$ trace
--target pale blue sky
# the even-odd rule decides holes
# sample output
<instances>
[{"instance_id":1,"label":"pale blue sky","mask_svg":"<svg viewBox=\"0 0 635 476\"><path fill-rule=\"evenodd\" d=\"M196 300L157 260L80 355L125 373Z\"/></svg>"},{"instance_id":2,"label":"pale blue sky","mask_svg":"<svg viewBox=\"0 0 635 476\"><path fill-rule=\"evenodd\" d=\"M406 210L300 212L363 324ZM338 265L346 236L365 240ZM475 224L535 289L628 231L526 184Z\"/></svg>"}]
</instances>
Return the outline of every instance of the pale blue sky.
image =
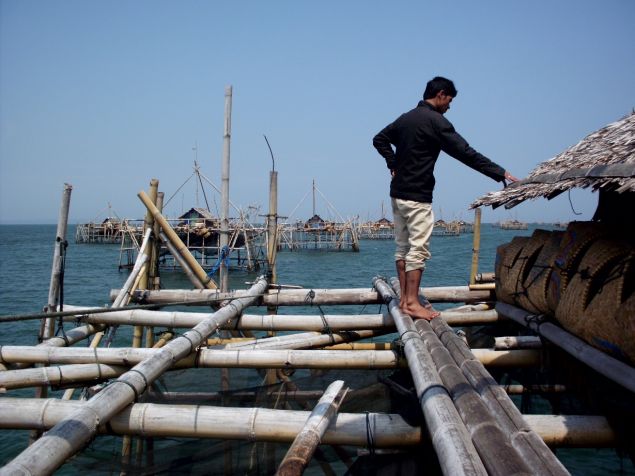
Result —
<instances>
[{"instance_id":1,"label":"pale blue sky","mask_svg":"<svg viewBox=\"0 0 635 476\"><path fill-rule=\"evenodd\" d=\"M0 223L55 223L64 182L73 184L70 221L76 223L93 219L110 204L119 217L143 217L144 210L136 195L155 176L168 197L192 174L195 142L203 173L219 186L225 85L234 85L231 160L231 200L238 205L266 204L270 157L262 134L269 136L279 173L280 213L288 216L311 187L311 179L344 217L379 218L383 200L387 208L389 176L383 160L371 146L373 134L418 102L426 82L436 74L453 78L459 92L447 117L472 146L519 177L599 128L628 114L635 105L635 5L632 0L584 1L375 1L88 1L0 0ZM437 166L434 208L438 218L472 218L466 207L474 198L500 185L442 154ZM528 221L574 220L566 194L551 202L542 199L505 211L484 210L484 220L493 221L512 217ZM196 204L192 181L175 198L167 212L171 217ZM575 191L570 196L582 219L590 218L597 198L586 191ZM310 197L293 217L305 219L312 213ZM324 203L318 200L318 213L329 216Z\"/></svg>"}]
</instances>

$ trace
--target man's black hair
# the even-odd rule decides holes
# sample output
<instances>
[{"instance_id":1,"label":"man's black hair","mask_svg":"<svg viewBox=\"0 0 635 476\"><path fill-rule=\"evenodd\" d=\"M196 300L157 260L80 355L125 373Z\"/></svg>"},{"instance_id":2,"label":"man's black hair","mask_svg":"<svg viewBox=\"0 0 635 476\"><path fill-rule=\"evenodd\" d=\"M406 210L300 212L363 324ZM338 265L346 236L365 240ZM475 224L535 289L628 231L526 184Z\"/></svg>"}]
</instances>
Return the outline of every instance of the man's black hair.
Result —
<instances>
[{"instance_id":1,"label":"man's black hair","mask_svg":"<svg viewBox=\"0 0 635 476\"><path fill-rule=\"evenodd\" d=\"M457 91L452 81L448 79L443 77L438 76L435 77L427 83L425 91L423 97L424 100L431 99L435 97L439 91L444 91L446 95L453 97L453 98L457 96Z\"/></svg>"}]
</instances>

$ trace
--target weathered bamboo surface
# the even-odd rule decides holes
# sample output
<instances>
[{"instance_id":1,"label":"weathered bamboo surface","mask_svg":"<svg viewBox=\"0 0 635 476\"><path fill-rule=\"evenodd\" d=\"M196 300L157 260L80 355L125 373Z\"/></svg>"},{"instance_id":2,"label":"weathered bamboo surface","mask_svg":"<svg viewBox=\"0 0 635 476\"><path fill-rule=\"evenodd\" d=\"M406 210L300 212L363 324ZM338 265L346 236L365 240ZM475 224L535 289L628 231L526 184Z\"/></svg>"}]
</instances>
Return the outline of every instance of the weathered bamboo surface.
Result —
<instances>
[{"instance_id":1,"label":"weathered bamboo surface","mask_svg":"<svg viewBox=\"0 0 635 476\"><path fill-rule=\"evenodd\" d=\"M102 422L97 429L99 433L142 435L161 437L230 438L263 441L289 442L294 439L310 415L308 411L186 405L138 403L127 406L108 423ZM368 444L368 422L371 422L375 448L407 447L418 445L427 440L423 437L421 428L408 425L399 414L368 413L338 413L328 428L322 440L322 444L364 446ZM523 415L528 424L549 445L560 447L614 447L616 436L605 417L582 415ZM0 401L0 429L50 429L73 413L86 406L88 402L47 399L2 397Z\"/></svg>"},{"instance_id":2,"label":"weathered bamboo surface","mask_svg":"<svg viewBox=\"0 0 635 476\"><path fill-rule=\"evenodd\" d=\"M254 339L250 341L241 341L234 343L227 344L224 348L228 349L253 350L258 349L262 350L269 349L303 349L319 347L335 344L382 336L391 332L390 330L382 329L377 330L366 330L335 332L331 333L307 332L286 335L267 337L259 339Z\"/></svg>"},{"instance_id":3,"label":"weathered bamboo surface","mask_svg":"<svg viewBox=\"0 0 635 476\"><path fill-rule=\"evenodd\" d=\"M276 474L280 476L292 476L302 474L329 426L336 415L340 405L347 392L343 381L339 380L330 384L311 413L304 426L297 435L287 453L280 464Z\"/></svg>"},{"instance_id":4,"label":"weathered bamboo surface","mask_svg":"<svg viewBox=\"0 0 635 476\"><path fill-rule=\"evenodd\" d=\"M155 355L140 363L87 402L86 406L61 421L53 428L5 466L0 472L6 474L29 472L36 474L50 474L80 449L94 436L98 424L107 422L141 394L158 377L171 366L173 361L179 360L190 353L210 334L216 330L219 325L238 315L244 307L253 303L253 299L237 299L215 313L207 320L181 336L172 340ZM265 290L268 283L263 279L259 279L249 290L254 294L258 294Z\"/></svg>"},{"instance_id":5,"label":"weathered bamboo surface","mask_svg":"<svg viewBox=\"0 0 635 476\"><path fill-rule=\"evenodd\" d=\"M321 331L328 328L334 331L343 330L354 330L384 328L394 328L394 322L389 313L375 314L339 315L334 314L316 315L306 315L244 314L229 324L223 326L222 329L265 331ZM208 317L211 313L203 313L175 311L127 310L96 314L81 314L81 311L95 309L65 304L64 309L68 311L77 311L77 316L67 316L64 320L75 321L79 318L82 322L94 324L123 325L148 325L175 328L191 328ZM441 311L441 317L450 325L456 326L496 322L499 318L495 310L466 312L462 311Z\"/></svg>"},{"instance_id":6,"label":"weathered bamboo surface","mask_svg":"<svg viewBox=\"0 0 635 476\"><path fill-rule=\"evenodd\" d=\"M480 398L478 394L469 384L447 349L442 344L432 329L429 322L418 319L415 325L423 339L433 359L443 383L448 390L471 436L473 442L489 475L531 474L531 469L512 445L507 435L498 425L486 405Z\"/></svg>"},{"instance_id":7,"label":"weathered bamboo surface","mask_svg":"<svg viewBox=\"0 0 635 476\"><path fill-rule=\"evenodd\" d=\"M498 474L525 473L528 468L541 474L568 475L568 471L536 434L529 429L515 405L478 360L473 350L441 319L434 319L429 322L419 319L415 326L424 338L445 383L449 386L453 398L474 438L474 442L489 472ZM496 447L508 446L504 457L496 457ZM400 291L399 281L393 278L392 285L396 293ZM483 431L483 426L489 426L489 430Z\"/></svg>"},{"instance_id":8,"label":"weathered bamboo surface","mask_svg":"<svg viewBox=\"0 0 635 476\"><path fill-rule=\"evenodd\" d=\"M278 289L259 294L259 305L311 306L309 305L379 304L384 303L376 291L365 288L351 288L347 289ZM134 292L132 299L137 302L160 304L179 302L202 305L245 296L246 291L236 291L225 293L215 290L206 289L196 290L138 290ZM492 295L490 291L471 291L468 286L453 286L449 287L421 287L421 293L431 302L479 302L492 300ZM111 300L117 295L118 290L111 290Z\"/></svg>"},{"instance_id":9,"label":"weathered bamboo surface","mask_svg":"<svg viewBox=\"0 0 635 476\"><path fill-rule=\"evenodd\" d=\"M422 338L439 372L439 376L447 389L457 409L469 432L475 446L488 473L492 475L531 474L532 468L524 461L523 457L512 444L507 434L499 427L494 416L475 390L470 385L452 356L450 350L446 348L432 329L432 325L437 325L453 333L449 326L437 318L432 323L424 320L416 320L415 327ZM399 281L396 279L391 282L394 293L399 297L400 291Z\"/></svg>"},{"instance_id":10,"label":"weathered bamboo surface","mask_svg":"<svg viewBox=\"0 0 635 476\"><path fill-rule=\"evenodd\" d=\"M312 368L338 368L349 365L353 368L394 368L399 360L396 352L389 350L327 350L257 349L226 349L199 349L174 361L173 366L177 368L206 367L257 368L267 368L267 365ZM35 364L98 364L131 366L157 355L161 355L164 349L146 348L43 348L27 346L0 346L0 361L4 363L17 362ZM488 349L473 349L473 356L489 365L515 367L539 364L540 352L533 350L496 351Z\"/></svg>"},{"instance_id":11,"label":"weathered bamboo surface","mask_svg":"<svg viewBox=\"0 0 635 476\"><path fill-rule=\"evenodd\" d=\"M542 347L542 342L539 337L531 336L506 336L504 337L495 337L495 341L494 348L498 350L515 349L525 348L526 349L536 349Z\"/></svg>"},{"instance_id":12,"label":"weathered bamboo surface","mask_svg":"<svg viewBox=\"0 0 635 476\"><path fill-rule=\"evenodd\" d=\"M108 379L117 377L129 370L129 366L116 366L105 364L74 364L61 367L56 366L46 367L40 367L29 369L11 370L0 373L0 389L11 389L50 386L83 386L91 382L99 382Z\"/></svg>"},{"instance_id":13,"label":"weathered bamboo surface","mask_svg":"<svg viewBox=\"0 0 635 476\"><path fill-rule=\"evenodd\" d=\"M508 396L479 361L474 353L461 338L456 335L445 323L439 320L434 320L429 324L440 340L448 350L465 377L476 391L487 406L498 425L509 437L512 446L518 451L533 470L543 474L565 475L569 473L551 451L538 437L527 424L520 412Z\"/></svg>"},{"instance_id":14,"label":"weathered bamboo surface","mask_svg":"<svg viewBox=\"0 0 635 476\"><path fill-rule=\"evenodd\" d=\"M447 475L486 475L487 472L472 442L469 434L439 376L433 361L415 327L411 318L401 313L395 295L385 281L375 277L373 284L386 303L394 319L404 345L404 349L410 370L432 443L436 451L443 473Z\"/></svg>"},{"instance_id":15,"label":"weathered bamboo surface","mask_svg":"<svg viewBox=\"0 0 635 476\"><path fill-rule=\"evenodd\" d=\"M532 314L524 310L508 304L499 302L496 306L497 310L504 316L534 331L570 354L577 359L630 391L635 393L635 368L628 365L589 345L585 342L561 328L549 322L542 321Z\"/></svg>"},{"instance_id":16,"label":"weathered bamboo surface","mask_svg":"<svg viewBox=\"0 0 635 476\"><path fill-rule=\"evenodd\" d=\"M49 290L47 309L50 311L56 308L59 302L60 286L63 284L61 279L63 272L62 264L66 246L66 235L68 218L72 188L71 184L65 184L62 196L62 203L59 214L56 235L51 276ZM54 320L50 318L44 320L44 328L41 337L47 339L54 336Z\"/></svg>"}]
</instances>

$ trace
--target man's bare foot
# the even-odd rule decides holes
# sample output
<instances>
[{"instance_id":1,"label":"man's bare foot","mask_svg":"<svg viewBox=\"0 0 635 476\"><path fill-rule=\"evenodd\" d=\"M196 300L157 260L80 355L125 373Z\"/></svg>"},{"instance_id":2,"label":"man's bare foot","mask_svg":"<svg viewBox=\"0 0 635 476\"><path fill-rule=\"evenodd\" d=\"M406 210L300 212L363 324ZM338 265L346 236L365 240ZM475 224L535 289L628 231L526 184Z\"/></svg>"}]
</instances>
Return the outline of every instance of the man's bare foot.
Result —
<instances>
[{"instance_id":1,"label":"man's bare foot","mask_svg":"<svg viewBox=\"0 0 635 476\"><path fill-rule=\"evenodd\" d=\"M440 312L434 310L431 305L425 307L420 305L416 304L412 306L408 306L404 304L404 306L400 308L403 313L408 314L411 318L416 319L424 319L430 321L440 316Z\"/></svg>"}]
</instances>

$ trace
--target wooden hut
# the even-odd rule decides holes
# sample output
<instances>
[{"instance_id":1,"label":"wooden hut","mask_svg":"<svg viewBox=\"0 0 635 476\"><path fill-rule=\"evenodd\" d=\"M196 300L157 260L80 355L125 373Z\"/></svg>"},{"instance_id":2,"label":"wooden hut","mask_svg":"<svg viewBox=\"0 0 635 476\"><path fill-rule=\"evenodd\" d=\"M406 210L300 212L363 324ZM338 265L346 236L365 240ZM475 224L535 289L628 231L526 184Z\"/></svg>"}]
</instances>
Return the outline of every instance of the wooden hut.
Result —
<instances>
[{"instance_id":1,"label":"wooden hut","mask_svg":"<svg viewBox=\"0 0 635 476\"><path fill-rule=\"evenodd\" d=\"M488 193L471 204L472 208L484 205L489 205L495 208L503 205L508 209L526 200L541 197L551 199L574 187L589 188L599 192L599 206L594 220L609 220L623 223L632 221L635 190L635 112L590 134L578 143L551 159L538 165L525 179L511 184L503 190Z\"/></svg>"},{"instance_id":2,"label":"wooden hut","mask_svg":"<svg viewBox=\"0 0 635 476\"><path fill-rule=\"evenodd\" d=\"M598 205L592 221L569 222L565 230L535 230L532 236L516 237L509 243L498 247L496 261L496 285L497 311L533 330L541 337L566 350L566 359L552 359L549 371L554 375L560 375L569 391L576 393L576 405L587 408L592 405L621 426L632 426L635 421L634 401L635 363L635 213L635 112L596 131L552 159L538 165L526 179L513 183L504 190L489 193L472 203L472 207L486 206L511 208L526 200L541 197L552 198L574 187L589 188L599 193ZM601 351L591 359L583 357L585 344ZM633 435L628 432L626 451L633 455ZM629 380L622 380L623 389L611 386L624 375L630 375Z\"/></svg>"},{"instance_id":3,"label":"wooden hut","mask_svg":"<svg viewBox=\"0 0 635 476\"><path fill-rule=\"evenodd\" d=\"M202 226L219 227L219 221L217 217L214 217L210 211L206 209L198 207L193 207L185 213L178 217L179 221L179 225Z\"/></svg>"}]
</instances>

